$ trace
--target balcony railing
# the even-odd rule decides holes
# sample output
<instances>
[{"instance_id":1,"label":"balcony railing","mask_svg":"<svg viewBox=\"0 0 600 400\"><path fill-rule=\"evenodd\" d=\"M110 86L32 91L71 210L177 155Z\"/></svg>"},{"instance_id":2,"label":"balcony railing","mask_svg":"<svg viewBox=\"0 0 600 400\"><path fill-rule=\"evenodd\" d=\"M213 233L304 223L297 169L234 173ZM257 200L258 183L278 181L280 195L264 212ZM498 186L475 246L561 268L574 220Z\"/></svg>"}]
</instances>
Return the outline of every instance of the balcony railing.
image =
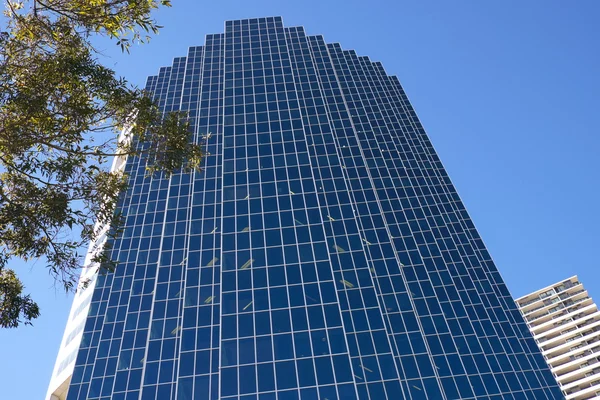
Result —
<instances>
[{"instance_id":1,"label":"balcony railing","mask_svg":"<svg viewBox=\"0 0 600 400\"><path fill-rule=\"evenodd\" d=\"M545 293L539 295L535 298L523 303L520 303L519 306L523 308L538 301L548 298L555 294L558 294L575 286L579 284L579 282L575 281L577 282L570 282L570 284L566 284L558 286L553 289L555 293L548 295L547 294L544 296ZM566 297L571 296L581 292L581 291L573 293L567 295Z\"/></svg>"},{"instance_id":2,"label":"balcony railing","mask_svg":"<svg viewBox=\"0 0 600 400\"><path fill-rule=\"evenodd\" d=\"M600 346L596 346L596 347L584 351L584 352L574 355L569 356L566 360L565 358L560 364L551 363L551 367L553 368L557 368L561 366L593 354L600 353ZM584 345L580 345L570 349L570 351L575 350L580 347L584 347Z\"/></svg>"},{"instance_id":3,"label":"balcony railing","mask_svg":"<svg viewBox=\"0 0 600 400\"><path fill-rule=\"evenodd\" d=\"M573 301L568 304L560 304L559 306L555 307L554 307L543 313L539 315L532 318L530 317L526 317L528 322L531 322L548 315L552 313L561 309L568 308L566 307L571 308L571 306L581 303L581 302L589 299L588 295L584 298ZM575 311L577 309L575 308L571 310L566 310L569 312ZM539 307L542 308L544 307Z\"/></svg>"},{"instance_id":4,"label":"balcony railing","mask_svg":"<svg viewBox=\"0 0 600 400\"><path fill-rule=\"evenodd\" d=\"M569 338L565 339L564 343L556 344L553 346L545 348L541 346L542 351L548 351L563 344L569 343L578 339L595 334L595 333L600 332L600 327L596 327L585 332L579 333ZM600 341L600 334L598 336L587 341L586 344L591 344ZM584 346L584 344L580 344L580 345L572 347L569 351L577 349Z\"/></svg>"},{"instance_id":5,"label":"balcony railing","mask_svg":"<svg viewBox=\"0 0 600 400\"><path fill-rule=\"evenodd\" d=\"M585 289L583 289L570 293L564 293L560 295L559 296L560 299L563 300L568 298L571 297L575 296L581 293L585 292Z\"/></svg>"}]
</instances>

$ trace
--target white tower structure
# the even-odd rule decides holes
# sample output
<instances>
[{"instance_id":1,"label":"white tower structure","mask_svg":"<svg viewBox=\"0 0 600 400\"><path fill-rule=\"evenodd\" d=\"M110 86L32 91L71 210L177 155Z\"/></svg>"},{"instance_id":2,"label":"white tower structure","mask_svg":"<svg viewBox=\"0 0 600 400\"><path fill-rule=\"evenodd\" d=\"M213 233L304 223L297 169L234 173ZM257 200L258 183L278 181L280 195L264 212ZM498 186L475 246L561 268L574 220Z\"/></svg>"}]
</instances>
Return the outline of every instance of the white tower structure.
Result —
<instances>
[{"instance_id":1,"label":"white tower structure","mask_svg":"<svg viewBox=\"0 0 600 400\"><path fill-rule=\"evenodd\" d=\"M583 400L600 398L600 313L597 306L579 281L576 275L566 280L559 282L517 299L517 304L525 318L529 328L568 400Z\"/></svg>"}]
</instances>

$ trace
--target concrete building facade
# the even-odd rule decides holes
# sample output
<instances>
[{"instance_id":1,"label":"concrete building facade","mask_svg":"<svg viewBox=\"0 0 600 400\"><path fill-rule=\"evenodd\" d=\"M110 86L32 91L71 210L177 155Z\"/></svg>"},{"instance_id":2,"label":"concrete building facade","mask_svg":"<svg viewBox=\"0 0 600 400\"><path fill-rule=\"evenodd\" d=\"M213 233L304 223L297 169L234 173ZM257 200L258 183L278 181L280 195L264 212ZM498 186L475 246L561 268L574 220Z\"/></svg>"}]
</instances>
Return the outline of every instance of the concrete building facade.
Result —
<instances>
[{"instance_id":1,"label":"concrete building facade","mask_svg":"<svg viewBox=\"0 0 600 400\"><path fill-rule=\"evenodd\" d=\"M584 400L600 398L600 313L597 306L582 285L576 275L568 279L546 287L516 300L531 332L568 400Z\"/></svg>"}]
</instances>

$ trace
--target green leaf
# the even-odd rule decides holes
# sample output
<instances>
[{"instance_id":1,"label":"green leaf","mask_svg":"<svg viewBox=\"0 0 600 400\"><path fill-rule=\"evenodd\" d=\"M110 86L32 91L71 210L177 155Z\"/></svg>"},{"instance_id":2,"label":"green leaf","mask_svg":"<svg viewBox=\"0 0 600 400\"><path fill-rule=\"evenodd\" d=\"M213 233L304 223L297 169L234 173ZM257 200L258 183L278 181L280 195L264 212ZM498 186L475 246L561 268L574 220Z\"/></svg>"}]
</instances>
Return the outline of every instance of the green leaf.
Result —
<instances>
[{"instance_id":1,"label":"green leaf","mask_svg":"<svg viewBox=\"0 0 600 400\"><path fill-rule=\"evenodd\" d=\"M0 326L13 327L29 323L40 314L37 306L24 289L15 272L6 267L14 259L32 260L43 259L51 276L66 290L75 290L86 247L96 239L95 223L109 228L109 240L94 259L102 271L109 273L118 266L109 256L110 241L122 234L123 219L117 208L119 197L128 187L128 176L109 171L111 158L117 151L130 157L148 157L152 173L172 173L179 169L199 168L203 155L201 147L191 144L186 115L180 114L163 116L147 94L131 85L102 63L103 56L91 44L99 38L113 38L122 51L129 53L132 44L148 41L147 32L157 33L161 28L152 17L151 10L172 5L169 1L54 0L49 3L37 2L36 15L28 1L10 3L19 14L9 13L4 31L0 33L0 116L0 281ZM118 134L125 124L132 125L133 140L129 145L118 144Z\"/></svg>"}]
</instances>

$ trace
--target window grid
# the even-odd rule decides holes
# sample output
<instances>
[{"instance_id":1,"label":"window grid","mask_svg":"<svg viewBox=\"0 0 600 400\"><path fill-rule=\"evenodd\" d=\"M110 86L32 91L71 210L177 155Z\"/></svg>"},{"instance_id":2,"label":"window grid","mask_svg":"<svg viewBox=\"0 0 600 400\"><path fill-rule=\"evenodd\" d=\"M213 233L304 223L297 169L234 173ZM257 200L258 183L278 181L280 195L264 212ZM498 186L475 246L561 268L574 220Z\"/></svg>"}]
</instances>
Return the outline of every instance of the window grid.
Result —
<instances>
[{"instance_id":1,"label":"window grid","mask_svg":"<svg viewBox=\"0 0 600 400\"><path fill-rule=\"evenodd\" d=\"M302 28L285 28L279 17L226 22L224 34L207 35L205 45L196 47L148 79L146 86L163 112L180 110L188 112L195 141L204 144L207 154L202 172L147 176L145 157L128 158L129 187L118 203L126 222L123 236L111 243L111 257L120 261L116 273L97 277L69 390L69 399L261 399L448 399L561 398L561 394L473 224L396 77L387 75L380 64L324 41L321 36L306 36Z\"/></svg>"}]
</instances>

